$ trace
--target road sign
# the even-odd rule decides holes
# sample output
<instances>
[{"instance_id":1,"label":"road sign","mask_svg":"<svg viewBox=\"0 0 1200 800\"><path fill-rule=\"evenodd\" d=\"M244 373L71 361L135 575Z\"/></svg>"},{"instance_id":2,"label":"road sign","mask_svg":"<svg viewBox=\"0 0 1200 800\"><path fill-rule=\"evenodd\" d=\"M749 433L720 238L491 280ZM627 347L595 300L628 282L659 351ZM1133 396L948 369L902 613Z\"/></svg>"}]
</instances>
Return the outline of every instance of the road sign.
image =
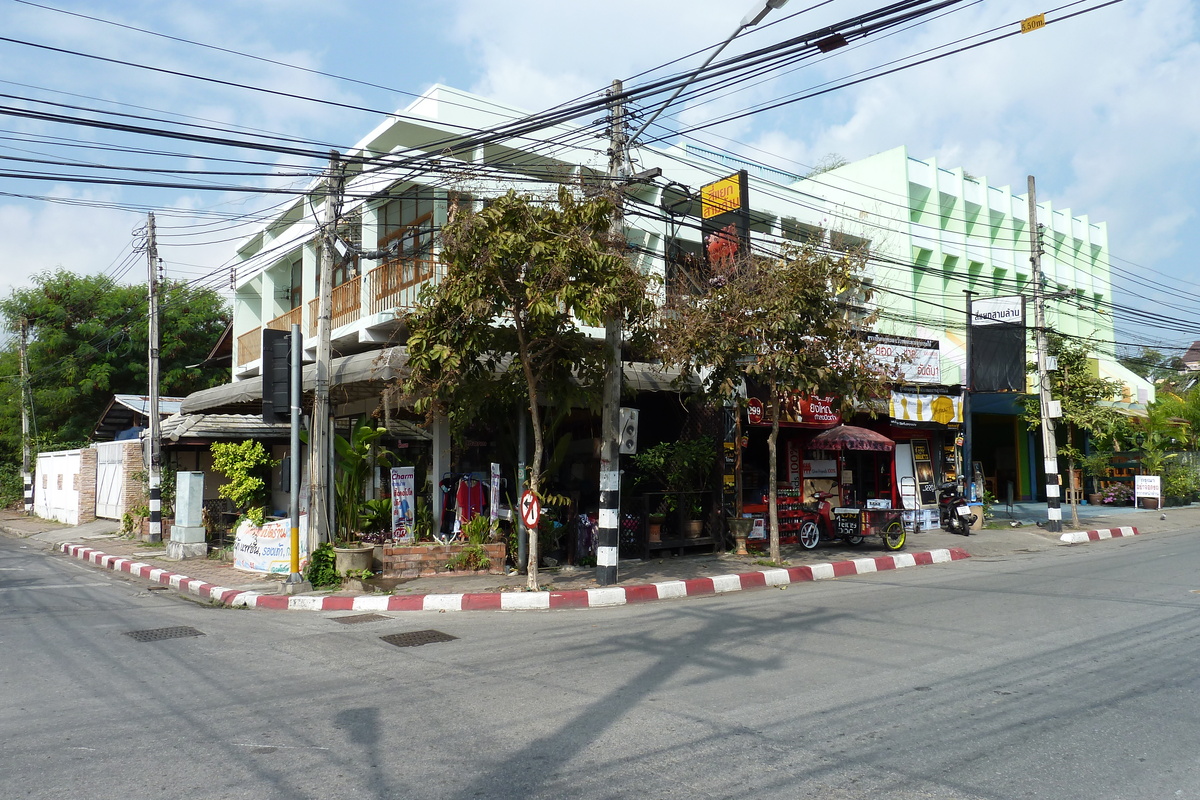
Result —
<instances>
[{"instance_id":1,"label":"road sign","mask_svg":"<svg viewBox=\"0 0 1200 800\"><path fill-rule=\"evenodd\" d=\"M530 528L536 528L539 522L541 510L539 500L530 490L526 490L522 495L520 501L520 511L521 517L525 525Z\"/></svg>"}]
</instances>

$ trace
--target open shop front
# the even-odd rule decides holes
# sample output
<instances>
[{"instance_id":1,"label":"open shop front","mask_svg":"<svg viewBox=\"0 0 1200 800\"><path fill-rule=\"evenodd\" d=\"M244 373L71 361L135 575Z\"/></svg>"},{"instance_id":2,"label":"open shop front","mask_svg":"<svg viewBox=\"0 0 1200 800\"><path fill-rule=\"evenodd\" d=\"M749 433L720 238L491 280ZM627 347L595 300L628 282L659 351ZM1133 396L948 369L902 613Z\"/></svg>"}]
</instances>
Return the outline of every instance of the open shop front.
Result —
<instances>
[{"instance_id":1,"label":"open shop front","mask_svg":"<svg viewBox=\"0 0 1200 800\"><path fill-rule=\"evenodd\" d=\"M960 386L923 386L918 389L901 388L891 392L888 409L889 417L888 435L896 441L895 472L899 498L905 511L904 518L909 531L940 527L937 486L943 483L960 480L964 473L962 461L964 440L962 391Z\"/></svg>"},{"instance_id":2,"label":"open shop front","mask_svg":"<svg viewBox=\"0 0 1200 800\"><path fill-rule=\"evenodd\" d=\"M811 548L827 539L838 539L855 546L865 537L879 534L887 549L900 549L904 540L895 470L894 441L878 430L843 423L840 414L834 410L834 398L791 396L781 403L777 497L781 542ZM747 416L748 434L744 441L742 514L755 520L748 540L751 544L767 539L769 485L764 478L769 457L766 444L771 422L760 399L750 398Z\"/></svg>"}]
</instances>

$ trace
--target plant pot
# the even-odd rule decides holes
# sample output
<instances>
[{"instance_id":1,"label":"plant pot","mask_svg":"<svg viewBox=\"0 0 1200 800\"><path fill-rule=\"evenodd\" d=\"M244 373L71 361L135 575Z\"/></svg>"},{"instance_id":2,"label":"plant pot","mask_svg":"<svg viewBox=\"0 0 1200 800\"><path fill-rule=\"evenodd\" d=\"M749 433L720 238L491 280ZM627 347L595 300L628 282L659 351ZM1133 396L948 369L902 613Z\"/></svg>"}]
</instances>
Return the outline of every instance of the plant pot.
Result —
<instances>
[{"instance_id":1,"label":"plant pot","mask_svg":"<svg viewBox=\"0 0 1200 800\"><path fill-rule=\"evenodd\" d=\"M736 545L735 555L748 555L747 545L747 538L753 527L753 519L742 518L740 519L730 519L729 525L735 539Z\"/></svg>"},{"instance_id":2,"label":"plant pot","mask_svg":"<svg viewBox=\"0 0 1200 800\"><path fill-rule=\"evenodd\" d=\"M648 541L651 543L661 543L661 536L662 522L648 522Z\"/></svg>"},{"instance_id":3,"label":"plant pot","mask_svg":"<svg viewBox=\"0 0 1200 800\"><path fill-rule=\"evenodd\" d=\"M1138 502L1141 508L1148 509L1159 509L1161 504L1160 502L1160 498L1154 497L1141 497Z\"/></svg>"},{"instance_id":4,"label":"plant pot","mask_svg":"<svg viewBox=\"0 0 1200 800\"><path fill-rule=\"evenodd\" d=\"M703 534L704 520L696 519L691 520L687 520L685 524L684 531L685 538L692 539L700 538Z\"/></svg>"},{"instance_id":5,"label":"plant pot","mask_svg":"<svg viewBox=\"0 0 1200 800\"><path fill-rule=\"evenodd\" d=\"M1102 493L1092 493L1087 495L1087 500L1088 504L1093 506L1097 506L1102 504Z\"/></svg>"},{"instance_id":6,"label":"plant pot","mask_svg":"<svg viewBox=\"0 0 1200 800\"><path fill-rule=\"evenodd\" d=\"M352 571L371 570L373 565L374 551L374 546L370 544L353 544L334 547L335 559L335 568L338 573L344 575Z\"/></svg>"}]
</instances>

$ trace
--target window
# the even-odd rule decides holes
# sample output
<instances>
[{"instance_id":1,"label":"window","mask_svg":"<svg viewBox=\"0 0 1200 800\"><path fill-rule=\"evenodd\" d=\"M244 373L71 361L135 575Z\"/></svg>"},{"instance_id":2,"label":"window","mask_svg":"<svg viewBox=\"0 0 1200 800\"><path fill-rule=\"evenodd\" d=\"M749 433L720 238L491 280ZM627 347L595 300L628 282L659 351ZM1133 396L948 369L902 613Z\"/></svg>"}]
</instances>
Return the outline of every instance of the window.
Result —
<instances>
[{"instance_id":1,"label":"window","mask_svg":"<svg viewBox=\"0 0 1200 800\"><path fill-rule=\"evenodd\" d=\"M290 269L290 278L289 309L294 309L300 306L302 299L302 287L303 265L302 259L298 257L292 262Z\"/></svg>"},{"instance_id":2,"label":"window","mask_svg":"<svg viewBox=\"0 0 1200 800\"><path fill-rule=\"evenodd\" d=\"M385 261L380 268L386 271L376 291L391 292L427 279L433 275L433 189L426 187L415 186L388 201L378 209L378 233L377 248L384 249L398 243L398 256Z\"/></svg>"},{"instance_id":3,"label":"window","mask_svg":"<svg viewBox=\"0 0 1200 800\"><path fill-rule=\"evenodd\" d=\"M784 239L814 246L818 246L824 241L824 232L823 228L800 222L794 218L784 217L781 221L781 233Z\"/></svg>"},{"instance_id":4,"label":"window","mask_svg":"<svg viewBox=\"0 0 1200 800\"><path fill-rule=\"evenodd\" d=\"M830 240L831 247L836 250L844 252L852 252L858 255L865 256L869 254L870 242L868 239L854 236L840 232L832 232Z\"/></svg>"}]
</instances>

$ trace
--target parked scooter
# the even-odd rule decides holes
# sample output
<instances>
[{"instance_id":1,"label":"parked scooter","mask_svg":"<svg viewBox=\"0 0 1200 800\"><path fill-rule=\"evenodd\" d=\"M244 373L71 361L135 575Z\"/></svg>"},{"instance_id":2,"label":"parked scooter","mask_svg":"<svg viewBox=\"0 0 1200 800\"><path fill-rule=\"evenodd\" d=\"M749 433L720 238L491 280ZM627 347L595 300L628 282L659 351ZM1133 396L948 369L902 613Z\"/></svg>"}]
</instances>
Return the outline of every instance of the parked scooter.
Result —
<instances>
[{"instance_id":1,"label":"parked scooter","mask_svg":"<svg viewBox=\"0 0 1200 800\"><path fill-rule=\"evenodd\" d=\"M938 498L939 520L943 528L948 531L966 536L970 535L971 528L978 518L971 510L966 499L962 494L957 480L940 484L937 488Z\"/></svg>"}]
</instances>

